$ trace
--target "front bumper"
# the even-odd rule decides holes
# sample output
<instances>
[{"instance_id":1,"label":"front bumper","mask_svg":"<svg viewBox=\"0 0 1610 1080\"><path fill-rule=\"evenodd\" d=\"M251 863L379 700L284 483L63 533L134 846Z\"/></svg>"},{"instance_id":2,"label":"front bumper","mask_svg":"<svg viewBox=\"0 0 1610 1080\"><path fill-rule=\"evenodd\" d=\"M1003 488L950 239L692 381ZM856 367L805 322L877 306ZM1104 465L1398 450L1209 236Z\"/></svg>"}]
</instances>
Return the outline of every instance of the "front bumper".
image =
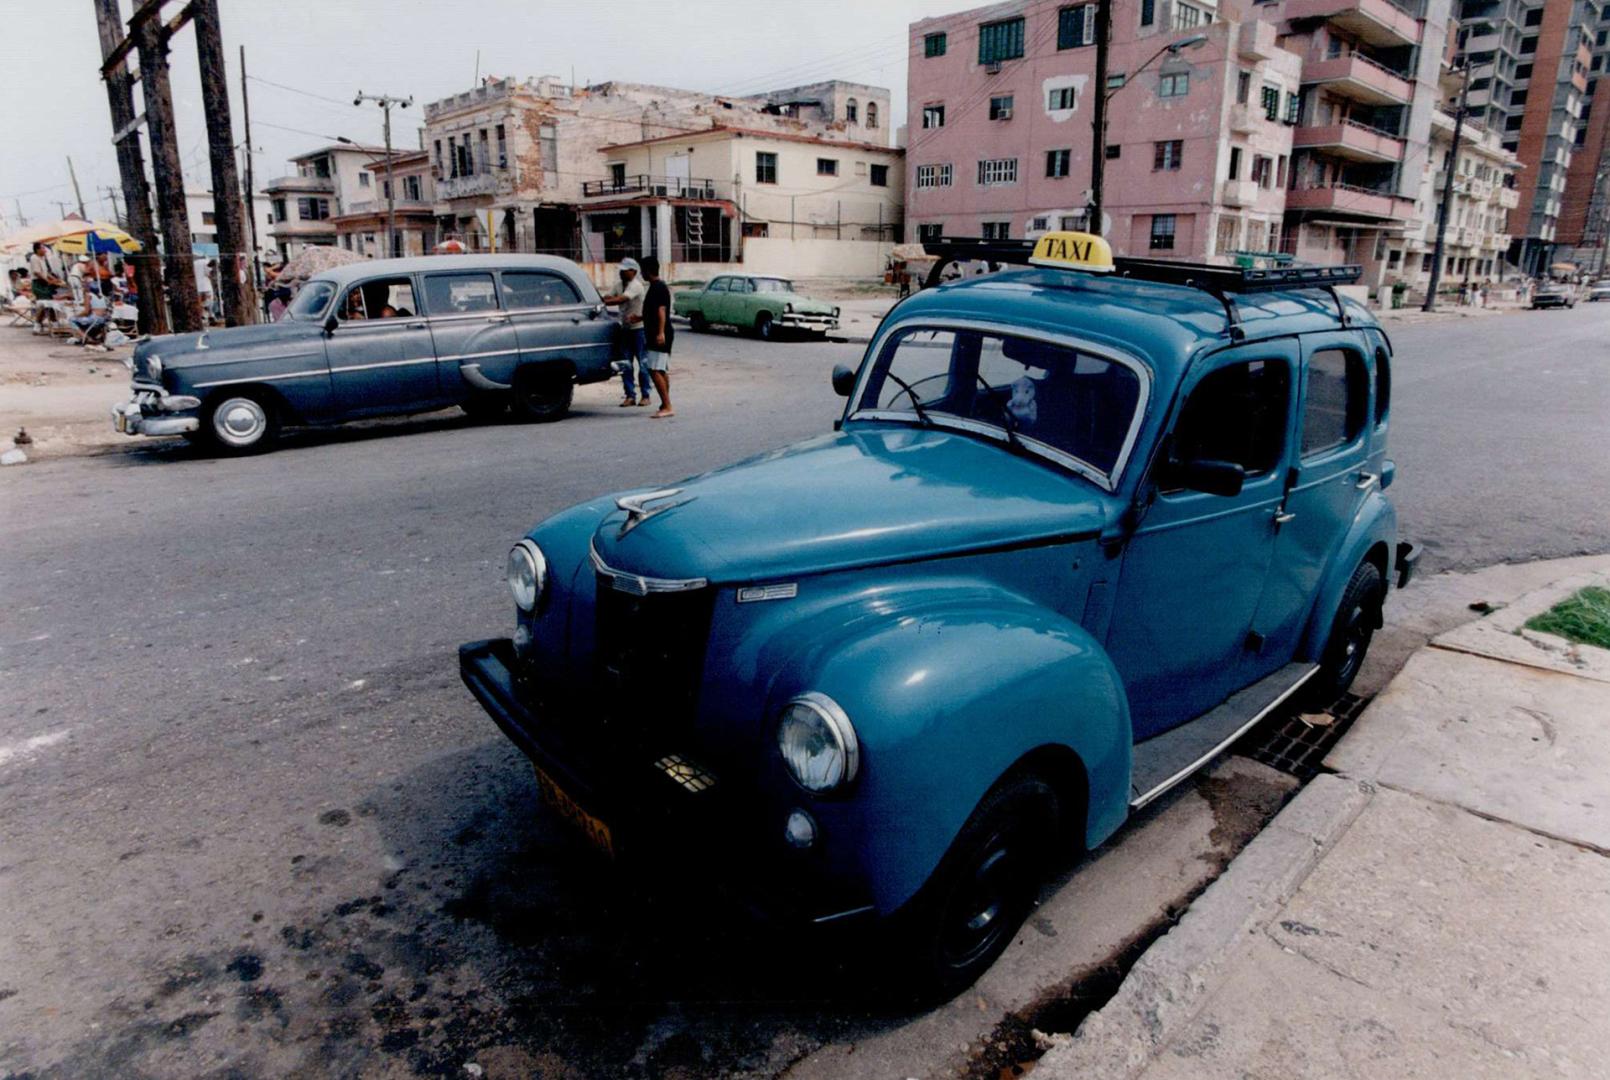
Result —
<instances>
[{"instance_id":1,"label":"front bumper","mask_svg":"<svg viewBox=\"0 0 1610 1080\"><path fill-rule=\"evenodd\" d=\"M200 399L192 396L170 394L161 388L140 386L136 384L131 400L112 406L111 413L115 430L127 435L170 436L199 430L200 417L195 414L201 404Z\"/></svg>"},{"instance_id":2,"label":"front bumper","mask_svg":"<svg viewBox=\"0 0 1610 1080\"><path fill-rule=\"evenodd\" d=\"M713 776L713 785L695 792L678 783L654 760L637 759L624 747L610 754L607 766L591 761L521 676L511 639L471 642L459 648L462 681L498 726L584 813L602 820L612 834L614 851L622 860L646 867L665 867L690 888L708 882L768 921L808 925L859 921L872 910L869 896L862 887L839 881L824 870L820 850L795 851L783 844L781 818L756 810L760 800L742 788L742 777Z\"/></svg>"},{"instance_id":3,"label":"front bumper","mask_svg":"<svg viewBox=\"0 0 1610 1080\"><path fill-rule=\"evenodd\" d=\"M779 325L793 329L807 330L824 333L839 328L838 316L820 314L785 313L778 318Z\"/></svg>"}]
</instances>

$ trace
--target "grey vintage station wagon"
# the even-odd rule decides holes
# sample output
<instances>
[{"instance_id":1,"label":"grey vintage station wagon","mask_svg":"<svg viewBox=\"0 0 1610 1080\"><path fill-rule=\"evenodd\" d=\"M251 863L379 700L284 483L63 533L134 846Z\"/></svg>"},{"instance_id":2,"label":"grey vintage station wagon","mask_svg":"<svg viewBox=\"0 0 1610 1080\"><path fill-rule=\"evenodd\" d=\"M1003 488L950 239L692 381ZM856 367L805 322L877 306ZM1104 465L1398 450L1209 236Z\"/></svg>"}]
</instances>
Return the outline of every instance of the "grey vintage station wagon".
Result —
<instances>
[{"instance_id":1,"label":"grey vintage station wagon","mask_svg":"<svg viewBox=\"0 0 1610 1080\"><path fill-rule=\"evenodd\" d=\"M456 405L473 415L495 416L511 411L521 420L557 420L569 410L574 386L608 379L615 327L596 289L575 262L539 255L417 257L363 262L324 272L307 281L280 322L144 339L131 356L133 397L112 409L117 430L133 435L183 435L229 453L268 449L286 424L327 424L365 417L426 411Z\"/></svg>"}]
</instances>

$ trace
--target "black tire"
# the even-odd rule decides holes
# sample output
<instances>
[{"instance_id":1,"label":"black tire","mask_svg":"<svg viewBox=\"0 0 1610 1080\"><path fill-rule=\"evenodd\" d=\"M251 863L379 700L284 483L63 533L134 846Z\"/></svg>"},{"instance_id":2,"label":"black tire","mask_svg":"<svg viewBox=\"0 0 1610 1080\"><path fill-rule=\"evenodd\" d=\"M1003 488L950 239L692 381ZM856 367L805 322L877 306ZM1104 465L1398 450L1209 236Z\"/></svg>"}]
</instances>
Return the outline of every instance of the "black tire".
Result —
<instances>
[{"instance_id":1,"label":"black tire","mask_svg":"<svg viewBox=\"0 0 1610 1080\"><path fill-rule=\"evenodd\" d=\"M517 419L533 422L551 422L563 418L570 409L574 391L574 381L568 367L554 364L535 364L520 368L515 373L510 408Z\"/></svg>"},{"instance_id":2,"label":"black tire","mask_svg":"<svg viewBox=\"0 0 1610 1080\"><path fill-rule=\"evenodd\" d=\"M757 315L754 328L757 336L761 339L769 342L775 340L778 329L770 313L762 312Z\"/></svg>"},{"instance_id":3,"label":"black tire","mask_svg":"<svg viewBox=\"0 0 1610 1080\"><path fill-rule=\"evenodd\" d=\"M965 824L928 883L899 918L894 944L900 954L894 966L903 989L920 1002L945 1001L975 982L1005 950L1033 906L1044 872L1059 837L1060 807L1054 788L1037 776L1024 775L1006 781L986 796Z\"/></svg>"},{"instance_id":4,"label":"black tire","mask_svg":"<svg viewBox=\"0 0 1610 1080\"><path fill-rule=\"evenodd\" d=\"M1382 624L1382 608L1385 598L1385 587L1380 572L1372 562L1364 561L1356 568L1341 597L1320 661L1319 671L1305 684L1302 696L1307 704L1316 707L1328 706L1349 689L1362 666L1375 632Z\"/></svg>"},{"instance_id":5,"label":"black tire","mask_svg":"<svg viewBox=\"0 0 1610 1080\"><path fill-rule=\"evenodd\" d=\"M253 389L220 392L203 406L200 417L201 423L197 436L215 453L236 456L265 452L276 446L280 432L280 420L277 402L264 391Z\"/></svg>"},{"instance_id":6,"label":"black tire","mask_svg":"<svg viewBox=\"0 0 1610 1080\"><path fill-rule=\"evenodd\" d=\"M702 312L696 311L689 315L689 324L690 328L693 332L704 333L708 332L710 328L710 324Z\"/></svg>"},{"instance_id":7,"label":"black tire","mask_svg":"<svg viewBox=\"0 0 1610 1080\"><path fill-rule=\"evenodd\" d=\"M507 393L493 392L482 392L473 395L460 403L460 408L467 416L479 421L493 421L507 414L511 400Z\"/></svg>"}]
</instances>

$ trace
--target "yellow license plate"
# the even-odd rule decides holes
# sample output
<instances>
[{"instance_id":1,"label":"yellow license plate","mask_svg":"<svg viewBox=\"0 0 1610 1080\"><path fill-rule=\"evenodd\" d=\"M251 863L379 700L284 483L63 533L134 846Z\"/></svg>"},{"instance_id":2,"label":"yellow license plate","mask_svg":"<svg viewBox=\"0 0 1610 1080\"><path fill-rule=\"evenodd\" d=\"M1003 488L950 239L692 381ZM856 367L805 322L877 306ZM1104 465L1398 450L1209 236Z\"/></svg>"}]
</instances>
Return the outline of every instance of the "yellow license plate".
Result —
<instances>
[{"instance_id":1,"label":"yellow license plate","mask_svg":"<svg viewBox=\"0 0 1610 1080\"><path fill-rule=\"evenodd\" d=\"M115 413L115 424L116 430L120 433L127 433L127 416L121 412Z\"/></svg>"},{"instance_id":2,"label":"yellow license plate","mask_svg":"<svg viewBox=\"0 0 1610 1080\"><path fill-rule=\"evenodd\" d=\"M606 823L586 811L555 781L539 767L532 764L540 795L546 803L568 821L582 831L592 844L611 857L615 854L612 832Z\"/></svg>"}]
</instances>

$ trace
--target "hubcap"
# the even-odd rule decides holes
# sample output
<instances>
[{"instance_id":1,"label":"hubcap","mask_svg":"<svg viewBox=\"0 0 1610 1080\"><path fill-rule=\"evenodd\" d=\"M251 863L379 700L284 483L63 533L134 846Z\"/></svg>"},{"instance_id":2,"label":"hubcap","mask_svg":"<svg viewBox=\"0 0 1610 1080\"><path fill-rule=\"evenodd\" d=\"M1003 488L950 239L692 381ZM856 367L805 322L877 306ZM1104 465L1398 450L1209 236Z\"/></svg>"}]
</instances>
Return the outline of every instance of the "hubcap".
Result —
<instances>
[{"instance_id":1,"label":"hubcap","mask_svg":"<svg viewBox=\"0 0 1610 1080\"><path fill-rule=\"evenodd\" d=\"M1004 928L1003 916L1010 903L1016 872L1012 849L1001 836L990 848L953 900L943 939L943 949L946 961L955 966L964 966L988 951Z\"/></svg>"},{"instance_id":2,"label":"hubcap","mask_svg":"<svg viewBox=\"0 0 1610 1080\"><path fill-rule=\"evenodd\" d=\"M222 403L214 412L214 430L221 441L237 447L249 446L260 440L268 427L267 413L257 401L247 398L234 398Z\"/></svg>"}]
</instances>

